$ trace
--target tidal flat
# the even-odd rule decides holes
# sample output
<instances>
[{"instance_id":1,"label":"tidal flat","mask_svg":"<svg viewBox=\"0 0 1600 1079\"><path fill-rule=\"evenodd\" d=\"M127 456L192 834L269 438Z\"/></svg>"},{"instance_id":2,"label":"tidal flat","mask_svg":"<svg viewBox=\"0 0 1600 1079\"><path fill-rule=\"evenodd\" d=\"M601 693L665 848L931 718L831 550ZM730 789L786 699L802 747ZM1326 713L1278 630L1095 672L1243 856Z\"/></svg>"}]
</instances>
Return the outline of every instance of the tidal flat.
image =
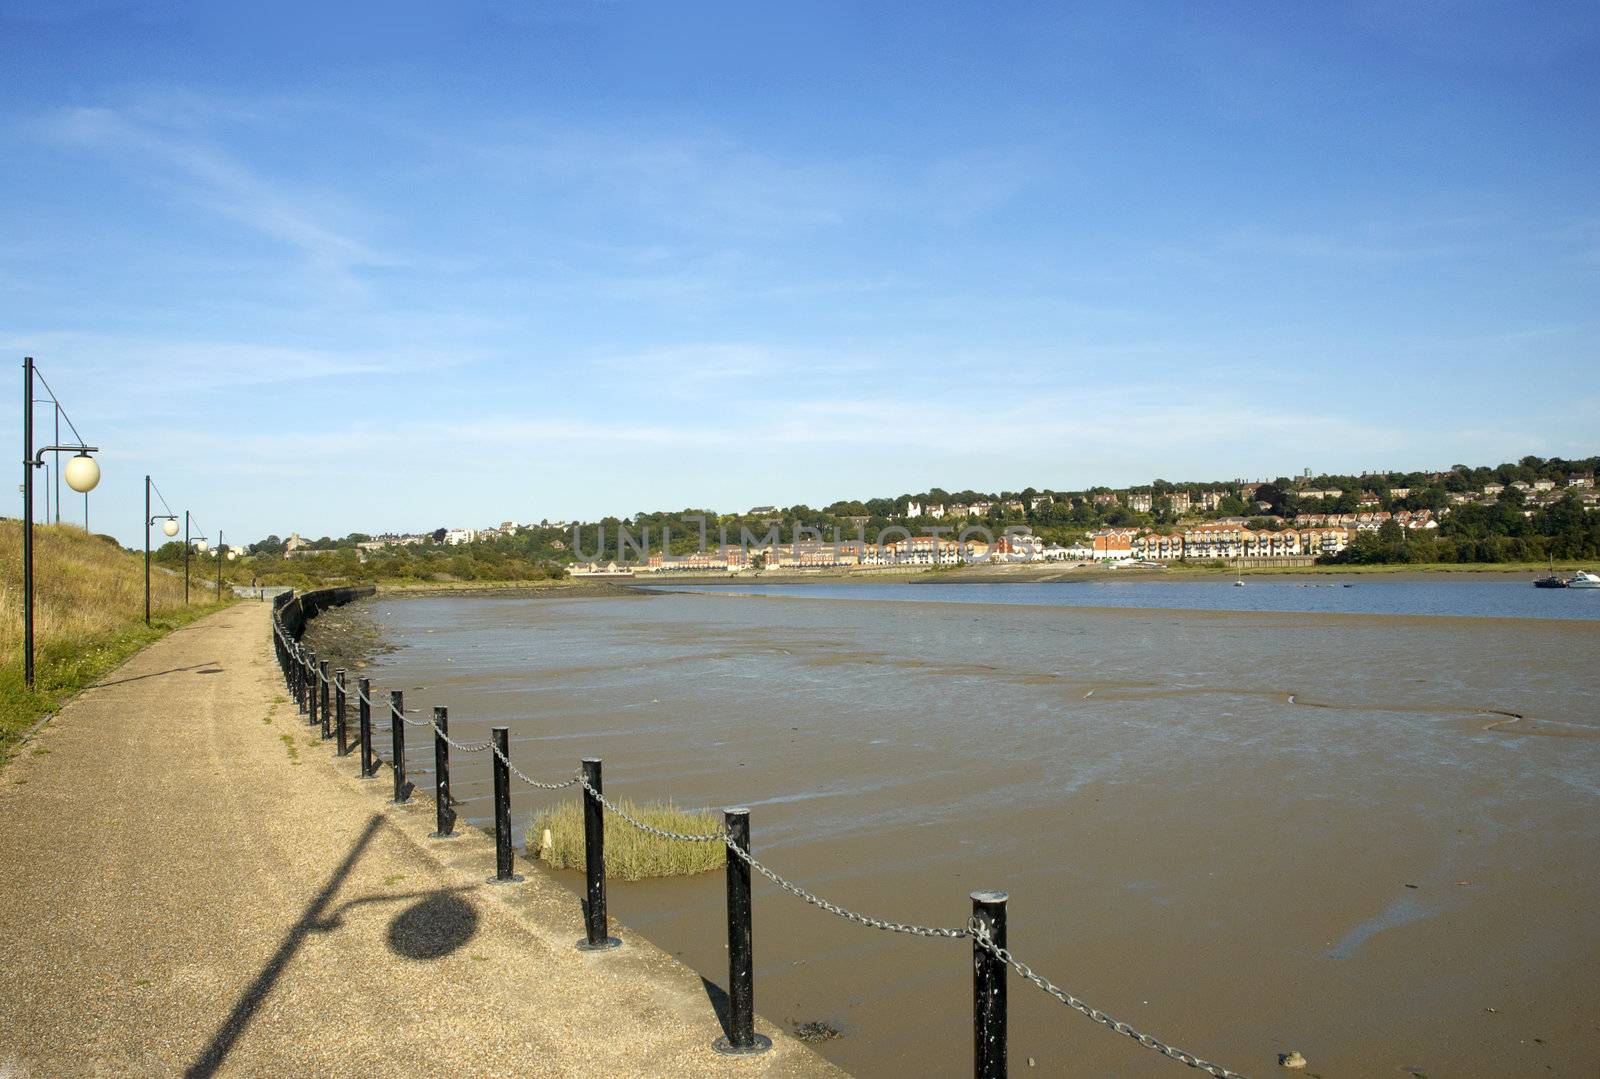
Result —
<instances>
[{"instance_id":1,"label":"tidal flat","mask_svg":"<svg viewBox=\"0 0 1600 1079\"><path fill-rule=\"evenodd\" d=\"M976 888L1010 892L1010 945L1019 958L1088 1002L1168 1042L1251 1075L1273 1073L1278 1053L1298 1049L1321 1075L1588 1075L1600 1050L1600 908L1600 712L1594 682L1600 621L1240 611L659 593L615 598L381 598L362 603L391 650L370 657L375 687L405 689L408 707L448 706L456 738L483 738L491 724L510 724L517 766L536 778L563 778L588 754L604 758L607 793L692 807L751 806L755 856L831 901L879 917L938 926L963 926ZM817 1050L861 1076L970 1073L970 945L866 930L757 882L755 921L757 1009L777 1022L837 1029ZM1011 1062L1021 1072L1031 1056L1040 1074L1171 1075L1182 1069L1011 977ZM611 915L721 984L726 977L721 874L611 886ZM461 757L452 769L465 817L487 821L488 764ZM514 785L518 826L553 796Z\"/></svg>"}]
</instances>

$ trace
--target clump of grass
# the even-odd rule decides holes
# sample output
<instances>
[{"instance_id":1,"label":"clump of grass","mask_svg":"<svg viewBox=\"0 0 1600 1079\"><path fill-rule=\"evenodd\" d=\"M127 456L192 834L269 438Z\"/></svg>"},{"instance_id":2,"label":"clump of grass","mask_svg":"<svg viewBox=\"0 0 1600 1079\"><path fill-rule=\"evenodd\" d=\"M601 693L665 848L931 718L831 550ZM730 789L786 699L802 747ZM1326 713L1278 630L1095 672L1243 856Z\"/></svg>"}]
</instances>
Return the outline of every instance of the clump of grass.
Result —
<instances>
[{"instance_id":1,"label":"clump of grass","mask_svg":"<svg viewBox=\"0 0 1600 1079\"><path fill-rule=\"evenodd\" d=\"M606 871L608 878L626 880L695 874L723 867L727 850L721 842L694 843L664 839L641 831L611 812L606 814L605 830ZM559 869L582 869L586 863L582 803L568 800L547 811L536 815L527 836L528 853ZM724 825L719 815L711 812L680 809L668 802L642 805L618 798L617 804L638 819L660 829L688 834L718 834ZM542 848L544 831L550 831L551 845Z\"/></svg>"}]
</instances>

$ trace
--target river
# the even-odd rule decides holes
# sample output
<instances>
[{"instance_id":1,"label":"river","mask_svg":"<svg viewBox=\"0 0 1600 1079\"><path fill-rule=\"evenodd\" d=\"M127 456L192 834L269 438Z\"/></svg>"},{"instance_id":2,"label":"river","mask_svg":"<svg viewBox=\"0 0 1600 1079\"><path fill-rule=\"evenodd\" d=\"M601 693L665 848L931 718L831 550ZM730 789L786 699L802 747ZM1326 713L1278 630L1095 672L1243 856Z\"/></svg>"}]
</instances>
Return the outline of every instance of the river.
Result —
<instances>
[{"instance_id":1,"label":"river","mask_svg":"<svg viewBox=\"0 0 1600 1079\"><path fill-rule=\"evenodd\" d=\"M537 779L566 776L584 754L605 758L607 793L695 806L750 805L756 856L829 900L880 917L946 927L965 924L973 889L1009 891L1011 948L1022 961L1097 1007L1182 1048L1251 1074L1272 1074L1278 1052L1301 1050L1322 1075L1591 1074L1600 1045L1593 1002L1600 997L1600 714L1594 686L1600 595L1539 607L1526 583L1358 580L1351 590L1253 578L1240 590L1223 581L1039 585L835 585L648 594L609 599L379 598L365 605L395 650L375 661L374 684L407 690L407 706L449 705L456 737L482 738L491 723L510 723L517 766ZM758 882L755 917L757 1010L779 1023L824 1021L843 1032L817 1049L861 1076L970 1074L970 946L866 930ZM1182 1069L1011 977L1011 1061L1017 1074L1174 1075ZM720 873L684 880L611 885L612 916L720 983L726 978ZM479 822L487 818L487 769L476 757L456 764L456 791ZM519 826L545 796L515 785Z\"/></svg>"}]
</instances>

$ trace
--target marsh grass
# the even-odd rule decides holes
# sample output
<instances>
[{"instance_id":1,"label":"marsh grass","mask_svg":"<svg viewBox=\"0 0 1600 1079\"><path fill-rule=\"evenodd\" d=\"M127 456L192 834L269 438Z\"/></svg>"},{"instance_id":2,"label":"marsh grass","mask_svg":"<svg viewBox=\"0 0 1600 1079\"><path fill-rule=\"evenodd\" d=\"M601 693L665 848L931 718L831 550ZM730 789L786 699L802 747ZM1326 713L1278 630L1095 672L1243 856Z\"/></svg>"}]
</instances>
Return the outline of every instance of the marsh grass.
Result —
<instances>
[{"instance_id":1,"label":"marsh grass","mask_svg":"<svg viewBox=\"0 0 1600 1079\"><path fill-rule=\"evenodd\" d=\"M623 880L690 875L723 867L727 850L721 842L692 843L663 839L640 831L613 814L607 814L605 830L606 877ZM528 853L559 869L583 869L585 862L584 828L581 801L569 800L535 816L527 836ZM718 834L724 825L718 813L680 809L669 803L638 804L618 798L615 802L632 815L657 828L689 834ZM550 849L540 850L543 833L548 828L553 838Z\"/></svg>"},{"instance_id":2,"label":"marsh grass","mask_svg":"<svg viewBox=\"0 0 1600 1079\"><path fill-rule=\"evenodd\" d=\"M183 605L183 577L152 568L152 626L144 625L143 557L74 526L34 526L35 606L35 686L25 689L22 668L22 585L20 521L0 521L0 763L8 758L15 741L30 725L152 641L219 608L208 589L196 578L190 606Z\"/></svg>"}]
</instances>

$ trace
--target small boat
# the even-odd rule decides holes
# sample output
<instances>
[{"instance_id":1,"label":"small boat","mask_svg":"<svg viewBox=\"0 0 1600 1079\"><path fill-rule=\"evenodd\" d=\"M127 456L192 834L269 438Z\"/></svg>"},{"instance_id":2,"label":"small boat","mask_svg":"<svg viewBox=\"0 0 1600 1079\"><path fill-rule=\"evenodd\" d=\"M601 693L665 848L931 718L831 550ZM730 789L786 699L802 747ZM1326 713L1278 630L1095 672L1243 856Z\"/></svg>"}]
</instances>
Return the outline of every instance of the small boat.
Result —
<instances>
[{"instance_id":1,"label":"small boat","mask_svg":"<svg viewBox=\"0 0 1600 1079\"><path fill-rule=\"evenodd\" d=\"M1533 583L1535 588L1564 588L1568 587L1568 583L1566 579L1555 575L1535 579Z\"/></svg>"},{"instance_id":2,"label":"small boat","mask_svg":"<svg viewBox=\"0 0 1600 1079\"><path fill-rule=\"evenodd\" d=\"M1566 582L1566 587L1578 589L1600 589L1600 575L1585 571L1580 571Z\"/></svg>"}]
</instances>

